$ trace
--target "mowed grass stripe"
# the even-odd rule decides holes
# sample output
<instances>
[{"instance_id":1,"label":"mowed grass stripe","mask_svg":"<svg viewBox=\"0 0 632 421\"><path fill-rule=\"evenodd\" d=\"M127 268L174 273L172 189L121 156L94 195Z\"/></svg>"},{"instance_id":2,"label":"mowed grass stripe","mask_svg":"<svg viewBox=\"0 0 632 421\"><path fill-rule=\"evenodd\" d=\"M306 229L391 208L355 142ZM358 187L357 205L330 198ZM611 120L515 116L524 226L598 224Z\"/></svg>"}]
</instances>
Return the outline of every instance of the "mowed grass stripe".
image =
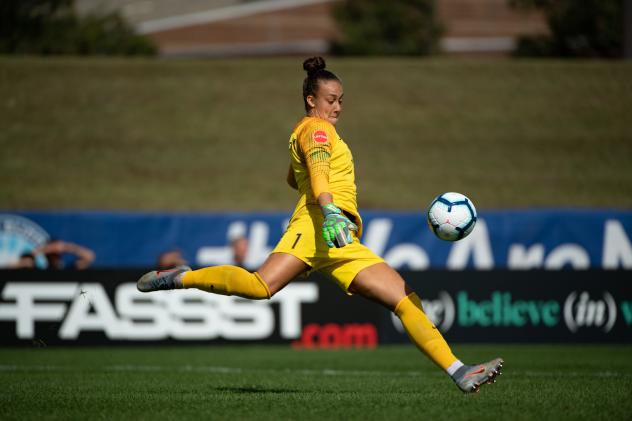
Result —
<instances>
[{"instance_id":1,"label":"mowed grass stripe","mask_svg":"<svg viewBox=\"0 0 632 421\"><path fill-rule=\"evenodd\" d=\"M342 370L324 369L316 370L304 369L300 370L284 369L248 369L236 367L204 366L198 366L184 365L180 367L148 365L115 365L95 369L91 371L116 372L181 372L214 373L241 375L245 373L268 374L282 374L316 376L413 376L431 376L444 377L443 372L430 373L419 371L408 371ZM522 370L512 370L513 375L528 377L558 377L562 376L579 377L632 377L632 372L627 373L608 371L594 371L588 370L583 372L577 371L544 371ZM17 372L83 371L82 367L41 365L0 365L0 371Z\"/></svg>"}]
</instances>

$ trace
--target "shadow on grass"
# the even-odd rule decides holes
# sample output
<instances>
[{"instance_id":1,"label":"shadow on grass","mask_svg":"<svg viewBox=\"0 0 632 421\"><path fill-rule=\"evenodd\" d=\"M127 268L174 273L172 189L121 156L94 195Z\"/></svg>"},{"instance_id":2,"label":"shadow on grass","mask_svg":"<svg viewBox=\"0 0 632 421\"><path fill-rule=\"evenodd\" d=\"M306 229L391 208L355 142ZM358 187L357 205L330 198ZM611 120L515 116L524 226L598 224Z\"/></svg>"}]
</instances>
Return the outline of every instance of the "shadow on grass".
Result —
<instances>
[{"instance_id":1,"label":"shadow on grass","mask_svg":"<svg viewBox=\"0 0 632 421\"><path fill-rule=\"evenodd\" d=\"M292 389L272 388L265 388L253 386L249 387L217 387L213 389L222 392L226 392L238 394L278 394L299 393L299 390Z\"/></svg>"}]
</instances>

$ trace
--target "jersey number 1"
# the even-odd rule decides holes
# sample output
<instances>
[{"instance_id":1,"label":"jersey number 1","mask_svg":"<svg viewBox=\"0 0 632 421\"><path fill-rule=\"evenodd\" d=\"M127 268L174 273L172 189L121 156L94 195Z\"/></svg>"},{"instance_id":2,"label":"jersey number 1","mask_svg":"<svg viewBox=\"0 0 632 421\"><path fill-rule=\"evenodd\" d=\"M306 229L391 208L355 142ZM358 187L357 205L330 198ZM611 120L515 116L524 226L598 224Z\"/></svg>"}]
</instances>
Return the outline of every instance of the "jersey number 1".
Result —
<instances>
[{"instance_id":1,"label":"jersey number 1","mask_svg":"<svg viewBox=\"0 0 632 421\"><path fill-rule=\"evenodd\" d=\"M297 233L296 239L295 240L291 248L294 249L298 242L302 234L303 233Z\"/></svg>"}]
</instances>

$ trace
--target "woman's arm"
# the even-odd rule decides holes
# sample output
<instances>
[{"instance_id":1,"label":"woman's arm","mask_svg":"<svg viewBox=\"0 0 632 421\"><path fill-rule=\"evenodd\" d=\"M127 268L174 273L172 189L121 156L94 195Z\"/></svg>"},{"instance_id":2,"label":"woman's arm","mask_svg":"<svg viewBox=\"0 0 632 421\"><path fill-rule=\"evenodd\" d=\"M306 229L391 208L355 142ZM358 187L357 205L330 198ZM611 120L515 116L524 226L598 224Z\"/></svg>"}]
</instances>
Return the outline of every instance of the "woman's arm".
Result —
<instances>
[{"instance_id":1,"label":"woman's arm","mask_svg":"<svg viewBox=\"0 0 632 421\"><path fill-rule=\"evenodd\" d=\"M353 237L350 231L357 231L358 227L347 218L342 211L333 203L333 195L329 190L329 183L330 161L332 153L332 140L336 134L333 128L326 125L319 125L299 138L299 144L305 158L306 165L310 179L311 190L321 208L324 218L322 231L324 240L329 247L343 247L353 242Z\"/></svg>"},{"instance_id":2,"label":"woman's arm","mask_svg":"<svg viewBox=\"0 0 632 421\"><path fill-rule=\"evenodd\" d=\"M306 131L299 136L298 143L304 158L310 182L310 186L314 197L318 200L321 193L329 192L329 182L330 162L332 151L332 140L335 135L335 131L325 123L311 126L310 130Z\"/></svg>"},{"instance_id":3,"label":"woman's arm","mask_svg":"<svg viewBox=\"0 0 632 421\"><path fill-rule=\"evenodd\" d=\"M331 203L333 203L333 196L331 193L327 192L322 192L318 197L318 202L321 207L321 208Z\"/></svg>"},{"instance_id":4,"label":"woman's arm","mask_svg":"<svg viewBox=\"0 0 632 421\"><path fill-rule=\"evenodd\" d=\"M293 169L291 165L290 164L286 180L290 187L297 190L298 188L298 186L295 178Z\"/></svg>"}]
</instances>

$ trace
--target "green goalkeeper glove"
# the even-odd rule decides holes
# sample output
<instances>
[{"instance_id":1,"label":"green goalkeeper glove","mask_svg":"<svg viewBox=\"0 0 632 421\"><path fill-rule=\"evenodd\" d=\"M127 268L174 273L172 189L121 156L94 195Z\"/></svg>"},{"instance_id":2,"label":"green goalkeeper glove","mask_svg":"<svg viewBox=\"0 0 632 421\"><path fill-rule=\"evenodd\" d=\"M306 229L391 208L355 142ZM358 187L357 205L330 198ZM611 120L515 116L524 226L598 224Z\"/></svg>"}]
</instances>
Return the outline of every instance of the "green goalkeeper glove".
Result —
<instances>
[{"instance_id":1,"label":"green goalkeeper glove","mask_svg":"<svg viewBox=\"0 0 632 421\"><path fill-rule=\"evenodd\" d=\"M323 237L329 248L335 247L340 248L352 243L353 239L351 231L357 231L358 229L357 225L350 221L337 206L332 203L322 206L322 212L325 217L322 230L323 232Z\"/></svg>"}]
</instances>

